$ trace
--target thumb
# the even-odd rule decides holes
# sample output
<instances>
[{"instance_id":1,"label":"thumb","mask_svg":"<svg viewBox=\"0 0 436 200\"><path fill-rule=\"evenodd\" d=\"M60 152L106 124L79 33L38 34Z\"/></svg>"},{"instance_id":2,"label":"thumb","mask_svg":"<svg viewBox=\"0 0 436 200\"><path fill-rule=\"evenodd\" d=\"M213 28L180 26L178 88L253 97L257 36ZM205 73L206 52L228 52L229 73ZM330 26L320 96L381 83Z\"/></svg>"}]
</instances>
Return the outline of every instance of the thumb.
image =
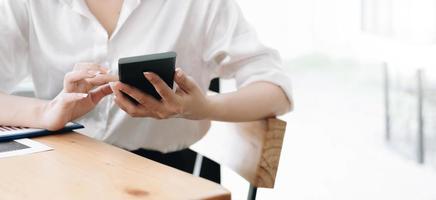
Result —
<instances>
[{"instance_id":1,"label":"thumb","mask_svg":"<svg viewBox=\"0 0 436 200\"><path fill-rule=\"evenodd\" d=\"M110 85L108 83L97 88L90 93L91 97L93 103L96 104L101 101L104 97L113 93L113 90L112 90Z\"/></svg>"},{"instance_id":2,"label":"thumb","mask_svg":"<svg viewBox=\"0 0 436 200\"><path fill-rule=\"evenodd\" d=\"M175 77L175 81L180 88L186 92L192 91L192 90L196 88L196 84L194 81L191 77L187 76L185 72L179 68L176 69Z\"/></svg>"}]
</instances>

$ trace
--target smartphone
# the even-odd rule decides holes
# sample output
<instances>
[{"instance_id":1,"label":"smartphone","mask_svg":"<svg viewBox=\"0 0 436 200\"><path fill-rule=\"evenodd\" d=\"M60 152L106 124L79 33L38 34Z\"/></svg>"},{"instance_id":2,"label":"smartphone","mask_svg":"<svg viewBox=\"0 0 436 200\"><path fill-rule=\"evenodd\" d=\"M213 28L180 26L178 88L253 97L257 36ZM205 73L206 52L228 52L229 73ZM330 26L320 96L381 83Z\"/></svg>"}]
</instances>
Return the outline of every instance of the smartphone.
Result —
<instances>
[{"instance_id":1,"label":"smartphone","mask_svg":"<svg viewBox=\"0 0 436 200\"><path fill-rule=\"evenodd\" d=\"M159 101L161 97L155 89L153 85L144 77L144 72L151 72L157 74L172 90L174 82L175 67L177 54L174 52L166 52L162 53L147 55L139 56L123 58L119 59L118 65L119 73L119 77L121 82L127 84L136 88L153 97ZM133 103L138 104L138 102L131 97L125 94Z\"/></svg>"}]
</instances>

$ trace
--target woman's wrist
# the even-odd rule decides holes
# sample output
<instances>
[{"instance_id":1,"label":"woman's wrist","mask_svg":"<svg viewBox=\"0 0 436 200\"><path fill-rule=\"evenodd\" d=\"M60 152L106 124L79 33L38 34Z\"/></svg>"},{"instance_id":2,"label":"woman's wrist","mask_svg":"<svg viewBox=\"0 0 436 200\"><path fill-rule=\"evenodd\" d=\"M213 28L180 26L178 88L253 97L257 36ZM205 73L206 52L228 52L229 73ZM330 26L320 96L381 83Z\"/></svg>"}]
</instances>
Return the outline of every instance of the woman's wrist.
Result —
<instances>
[{"instance_id":1,"label":"woman's wrist","mask_svg":"<svg viewBox=\"0 0 436 200\"><path fill-rule=\"evenodd\" d=\"M210 120L220 120L222 115L223 115L223 111L224 113L226 109L221 106L219 94L216 95L210 95L206 96L206 101L207 103L205 111L205 119Z\"/></svg>"},{"instance_id":2,"label":"woman's wrist","mask_svg":"<svg viewBox=\"0 0 436 200\"><path fill-rule=\"evenodd\" d=\"M51 126L48 120L47 119L47 115L46 117L48 106L49 108L50 101L39 100L35 107L35 114L38 124L36 125L40 128L46 129L50 129Z\"/></svg>"}]
</instances>

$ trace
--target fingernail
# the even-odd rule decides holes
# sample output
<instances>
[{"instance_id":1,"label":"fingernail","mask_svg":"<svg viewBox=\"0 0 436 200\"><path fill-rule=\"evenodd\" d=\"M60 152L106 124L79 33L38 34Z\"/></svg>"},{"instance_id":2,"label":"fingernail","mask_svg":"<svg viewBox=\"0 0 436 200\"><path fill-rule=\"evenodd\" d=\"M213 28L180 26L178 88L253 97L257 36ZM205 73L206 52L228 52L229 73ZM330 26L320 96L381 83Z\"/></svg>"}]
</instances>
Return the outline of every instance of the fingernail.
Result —
<instances>
[{"instance_id":1,"label":"fingernail","mask_svg":"<svg viewBox=\"0 0 436 200\"><path fill-rule=\"evenodd\" d=\"M99 72L98 70L97 75L100 75L105 74L105 75L110 73L112 70L106 69L100 71Z\"/></svg>"},{"instance_id":2,"label":"fingernail","mask_svg":"<svg viewBox=\"0 0 436 200\"><path fill-rule=\"evenodd\" d=\"M109 82L109 84L112 90L115 90L115 82Z\"/></svg>"},{"instance_id":3,"label":"fingernail","mask_svg":"<svg viewBox=\"0 0 436 200\"><path fill-rule=\"evenodd\" d=\"M89 70L88 73L89 75L93 75L94 76L99 74L101 72L93 70Z\"/></svg>"},{"instance_id":4,"label":"fingernail","mask_svg":"<svg viewBox=\"0 0 436 200\"><path fill-rule=\"evenodd\" d=\"M152 77L151 73L147 72L144 72L144 75L147 79L152 80Z\"/></svg>"},{"instance_id":5,"label":"fingernail","mask_svg":"<svg viewBox=\"0 0 436 200\"><path fill-rule=\"evenodd\" d=\"M183 73L181 70L177 70L176 73L178 77L182 77Z\"/></svg>"},{"instance_id":6,"label":"fingernail","mask_svg":"<svg viewBox=\"0 0 436 200\"><path fill-rule=\"evenodd\" d=\"M109 70L108 66L101 66L101 69L105 70L103 71L108 71Z\"/></svg>"},{"instance_id":7,"label":"fingernail","mask_svg":"<svg viewBox=\"0 0 436 200\"><path fill-rule=\"evenodd\" d=\"M176 76L177 78L181 78L183 75L183 71L179 68L177 68L176 71Z\"/></svg>"},{"instance_id":8,"label":"fingernail","mask_svg":"<svg viewBox=\"0 0 436 200\"><path fill-rule=\"evenodd\" d=\"M87 98L88 96L88 94L79 94L79 96L83 98Z\"/></svg>"}]
</instances>

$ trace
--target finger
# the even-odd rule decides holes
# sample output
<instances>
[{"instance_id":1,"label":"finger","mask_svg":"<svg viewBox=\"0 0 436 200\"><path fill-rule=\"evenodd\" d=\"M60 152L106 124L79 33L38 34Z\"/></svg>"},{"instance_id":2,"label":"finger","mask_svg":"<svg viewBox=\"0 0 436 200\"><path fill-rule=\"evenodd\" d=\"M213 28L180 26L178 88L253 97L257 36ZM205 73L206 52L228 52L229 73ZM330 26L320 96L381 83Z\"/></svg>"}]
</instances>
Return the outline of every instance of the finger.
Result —
<instances>
[{"instance_id":1,"label":"finger","mask_svg":"<svg viewBox=\"0 0 436 200\"><path fill-rule=\"evenodd\" d=\"M175 93L180 96L186 95L185 91L182 90L184 89L181 89L178 85Z\"/></svg>"},{"instance_id":2,"label":"finger","mask_svg":"<svg viewBox=\"0 0 436 200\"><path fill-rule=\"evenodd\" d=\"M196 84L192 78L187 76L185 72L183 72L183 70L179 68L176 69L175 77L175 81L179 86L180 88L184 90L184 91L189 93L189 91L190 91L196 87Z\"/></svg>"},{"instance_id":3,"label":"finger","mask_svg":"<svg viewBox=\"0 0 436 200\"><path fill-rule=\"evenodd\" d=\"M137 116L140 111L141 110L128 99L118 90L115 90L114 92L115 96L114 100L117 105L123 110L130 115L134 117Z\"/></svg>"},{"instance_id":4,"label":"finger","mask_svg":"<svg viewBox=\"0 0 436 200\"><path fill-rule=\"evenodd\" d=\"M110 82L108 83L110 87L113 92L118 89L115 87L116 83L116 82Z\"/></svg>"},{"instance_id":5,"label":"finger","mask_svg":"<svg viewBox=\"0 0 436 200\"><path fill-rule=\"evenodd\" d=\"M60 97L61 103L64 107L72 104L77 102L78 101L85 99L88 97L88 94L84 93L62 93Z\"/></svg>"},{"instance_id":6,"label":"finger","mask_svg":"<svg viewBox=\"0 0 436 200\"><path fill-rule=\"evenodd\" d=\"M103 74L107 74L111 72L111 71L108 67L102 66L100 66L99 69Z\"/></svg>"},{"instance_id":7,"label":"finger","mask_svg":"<svg viewBox=\"0 0 436 200\"><path fill-rule=\"evenodd\" d=\"M82 71L74 71L70 72L65 75L64 80L65 81L68 83L73 83L87 78L91 78L96 77L97 73L97 71L89 70L90 71L86 71L80 70Z\"/></svg>"},{"instance_id":8,"label":"finger","mask_svg":"<svg viewBox=\"0 0 436 200\"><path fill-rule=\"evenodd\" d=\"M100 86L106 84L108 84L110 82L114 82L119 80L118 75L100 74L92 78L86 79L88 83L89 83L95 86Z\"/></svg>"},{"instance_id":9,"label":"finger","mask_svg":"<svg viewBox=\"0 0 436 200\"><path fill-rule=\"evenodd\" d=\"M153 73L147 72L145 72L144 75L146 79L150 81L150 82L154 87L155 89L165 102L166 101L172 103L176 101L176 97L174 92L172 90L160 77Z\"/></svg>"},{"instance_id":10,"label":"finger","mask_svg":"<svg viewBox=\"0 0 436 200\"><path fill-rule=\"evenodd\" d=\"M115 103L123 110L127 112L130 116L135 117L150 117L158 119L166 119L170 116L169 111L165 109L161 103L156 101L153 97L149 97L151 100L156 102L155 106L150 105L144 106L140 104L139 105L139 106L134 105L130 100L126 98L125 94L121 93L121 90L117 89L116 83L113 90L115 95Z\"/></svg>"},{"instance_id":11,"label":"finger","mask_svg":"<svg viewBox=\"0 0 436 200\"><path fill-rule=\"evenodd\" d=\"M152 97L135 88L130 86L126 84L120 83L122 82L118 82L115 84L115 88L122 91L123 92L130 96L138 102L138 103L147 107L156 107L156 108L161 106L161 103Z\"/></svg>"},{"instance_id":12,"label":"finger","mask_svg":"<svg viewBox=\"0 0 436 200\"><path fill-rule=\"evenodd\" d=\"M64 91L67 92L72 92L72 91L76 85L76 82L78 82L87 78L90 78L95 77L95 71L74 71L66 74L64 78Z\"/></svg>"},{"instance_id":13,"label":"finger","mask_svg":"<svg viewBox=\"0 0 436 200\"><path fill-rule=\"evenodd\" d=\"M93 91L90 93L91 97L93 103L96 104L103 98L108 95L113 93L113 92L109 84L105 84L107 85L103 85L97 88Z\"/></svg>"}]
</instances>

